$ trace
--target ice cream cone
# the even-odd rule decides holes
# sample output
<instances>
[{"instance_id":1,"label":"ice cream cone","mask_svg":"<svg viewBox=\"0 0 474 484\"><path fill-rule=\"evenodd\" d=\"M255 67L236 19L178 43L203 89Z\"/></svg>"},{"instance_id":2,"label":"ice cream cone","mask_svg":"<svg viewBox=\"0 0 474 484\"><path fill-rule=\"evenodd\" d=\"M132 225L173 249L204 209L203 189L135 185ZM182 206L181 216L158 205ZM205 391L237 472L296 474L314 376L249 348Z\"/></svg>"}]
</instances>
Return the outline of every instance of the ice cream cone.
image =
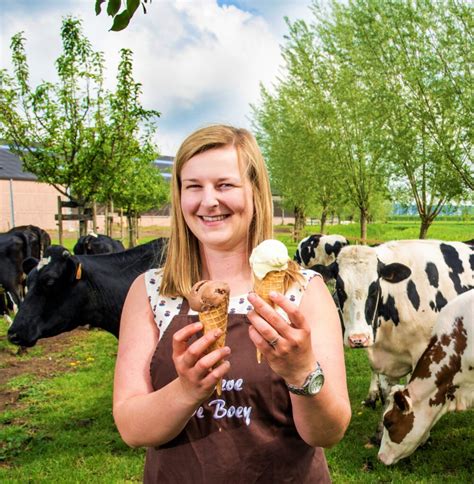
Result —
<instances>
[{"instance_id":1,"label":"ice cream cone","mask_svg":"<svg viewBox=\"0 0 474 484\"><path fill-rule=\"evenodd\" d=\"M204 334L217 329L221 329L223 333L206 351L207 354L217 349L224 347L225 343L227 327L229 299L230 289L227 283L219 281L198 281L192 288L188 295L188 299L190 306L193 310L198 312L199 319L203 326L203 330ZM220 379L216 386L217 395L221 395L222 391L222 383ZM215 366L217 366L222 362L218 362Z\"/></svg>"},{"instance_id":2,"label":"ice cream cone","mask_svg":"<svg viewBox=\"0 0 474 484\"><path fill-rule=\"evenodd\" d=\"M228 299L227 301L216 307L209 310L198 313L200 322L203 324L203 328L204 334L212 330L221 329L224 333L208 348L206 353L209 353L217 349L224 347L225 343L227 329L228 315ZM217 394L220 396L222 392L222 382L220 379L216 386ZM220 363L219 361L216 365L217 367Z\"/></svg>"},{"instance_id":3,"label":"ice cream cone","mask_svg":"<svg viewBox=\"0 0 474 484\"><path fill-rule=\"evenodd\" d=\"M270 292L275 291L275 292L284 293L284 285L285 271L271 271L261 280L255 277L254 285L254 289L257 294L269 304L273 306L273 302L271 300L269 296Z\"/></svg>"},{"instance_id":4,"label":"ice cream cone","mask_svg":"<svg viewBox=\"0 0 474 484\"><path fill-rule=\"evenodd\" d=\"M284 292L284 285L285 271L271 271L262 279L255 278L254 283L254 289L257 294L269 304L273 307L275 307L269 296L271 291L282 293ZM258 364L262 362L262 353L257 348L257 353L256 355Z\"/></svg>"}]
</instances>

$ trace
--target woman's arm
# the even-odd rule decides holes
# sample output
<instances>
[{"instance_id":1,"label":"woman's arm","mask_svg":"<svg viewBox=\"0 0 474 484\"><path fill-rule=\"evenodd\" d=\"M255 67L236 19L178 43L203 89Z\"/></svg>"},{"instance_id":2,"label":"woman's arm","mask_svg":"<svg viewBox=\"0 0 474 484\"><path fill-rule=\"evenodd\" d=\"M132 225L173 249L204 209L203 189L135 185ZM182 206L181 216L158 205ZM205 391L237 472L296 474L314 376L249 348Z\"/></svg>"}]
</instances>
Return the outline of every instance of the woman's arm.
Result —
<instances>
[{"instance_id":1,"label":"woman's arm","mask_svg":"<svg viewBox=\"0 0 474 484\"><path fill-rule=\"evenodd\" d=\"M290 393L291 397L295 424L300 435L309 445L327 447L334 445L342 438L349 423L351 415L350 403L347 390L341 326L335 305L322 279L316 276L309 284L298 308L280 293L271 299L288 314L291 326L268 305L254 293L248 298L255 310L248 315L252 323L250 330L250 336L258 348L262 351L273 370L284 378L286 382L300 387L310 372L314 370L318 360L324 372L325 382L321 391L316 396L301 396ZM267 343L279 336L275 349Z\"/></svg>"},{"instance_id":2,"label":"woman's arm","mask_svg":"<svg viewBox=\"0 0 474 484\"><path fill-rule=\"evenodd\" d=\"M173 360L179 376L160 390L153 391L150 376L150 363L157 344L159 334L153 316L146 292L143 274L134 281L127 296L122 313L114 382L113 413L117 427L124 441L131 446L157 446L167 442L179 434L200 404L211 394L218 380L228 371L230 365L227 361L211 371L214 364L231 354L228 346L203 356L204 352L219 336L219 332L210 332L188 346L187 340L202 329L201 323L191 324L176 332L173 338Z\"/></svg>"}]
</instances>

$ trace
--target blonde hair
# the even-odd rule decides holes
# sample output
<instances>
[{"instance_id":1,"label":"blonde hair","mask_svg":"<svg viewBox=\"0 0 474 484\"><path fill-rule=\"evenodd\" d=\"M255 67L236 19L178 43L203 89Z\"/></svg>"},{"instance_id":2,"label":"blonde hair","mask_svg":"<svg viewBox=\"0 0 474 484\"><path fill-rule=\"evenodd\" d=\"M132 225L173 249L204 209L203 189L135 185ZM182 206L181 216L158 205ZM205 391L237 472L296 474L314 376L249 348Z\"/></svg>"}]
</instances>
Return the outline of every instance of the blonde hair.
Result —
<instances>
[{"instance_id":1,"label":"blonde hair","mask_svg":"<svg viewBox=\"0 0 474 484\"><path fill-rule=\"evenodd\" d=\"M160 291L163 296L174 297L180 296L186 297L194 283L201 279L201 261L198 241L186 224L181 208L181 183L180 176L184 164L196 155L212 149L231 146L236 149L239 165L243 176L247 177L251 184L254 211L249 230L248 243L249 254L254 247L264 240L272 238L273 230L273 211L270 184L267 170L261 152L253 135L247 130L224 125L212 125L198 130L186 138L180 147L174 160L171 182L171 231Z\"/></svg>"}]
</instances>

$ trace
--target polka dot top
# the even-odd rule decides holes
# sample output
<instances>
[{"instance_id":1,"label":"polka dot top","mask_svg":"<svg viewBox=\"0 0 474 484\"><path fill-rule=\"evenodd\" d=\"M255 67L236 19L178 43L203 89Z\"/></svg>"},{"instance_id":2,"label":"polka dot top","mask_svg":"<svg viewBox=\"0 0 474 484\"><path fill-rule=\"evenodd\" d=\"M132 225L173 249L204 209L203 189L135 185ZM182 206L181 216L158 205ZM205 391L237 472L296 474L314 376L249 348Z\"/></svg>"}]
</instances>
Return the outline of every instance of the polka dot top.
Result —
<instances>
[{"instance_id":1,"label":"polka dot top","mask_svg":"<svg viewBox=\"0 0 474 484\"><path fill-rule=\"evenodd\" d=\"M163 335L170 323L173 317L178 314L183 302L183 298L179 297L164 297L159 294L159 290L162 277L162 269L150 269L145 274L145 284L148 297L157 327L159 328L159 339ZM303 269L300 271L304 278L303 285L293 284L286 293L287 297L298 306L304 291L311 280L316 276L322 276L311 270ZM231 297L229 303L229 313L246 314L252 307L246 295ZM196 314L198 313L190 309L188 315ZM283 315L286 319L286 315L282 311Z\"/></svg>"}]
</instances>

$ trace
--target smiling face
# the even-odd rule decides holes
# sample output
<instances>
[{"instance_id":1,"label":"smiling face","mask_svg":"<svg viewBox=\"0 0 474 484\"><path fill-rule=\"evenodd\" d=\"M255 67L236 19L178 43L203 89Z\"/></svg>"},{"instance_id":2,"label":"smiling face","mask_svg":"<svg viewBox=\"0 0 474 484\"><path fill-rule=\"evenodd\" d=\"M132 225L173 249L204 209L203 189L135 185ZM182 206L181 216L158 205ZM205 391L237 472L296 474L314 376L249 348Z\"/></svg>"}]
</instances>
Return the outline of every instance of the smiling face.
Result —
<instances>
[{"instance_id":1,"label":"smiling face","mask_svg":"<svg viewBox=\"0 0 474 484\"><path fill-rule=\"evenodd\" d=\"M201 247L220 250L226 250L247 249L249 229L253 215L252 187L250 181L242 174L236 150L231 146L225 146L205 151L194 156L185 163L180 173L181 187L181 195L180 199L183 216L189 228L199 241Z\"/></svg>"}]
</instances>

